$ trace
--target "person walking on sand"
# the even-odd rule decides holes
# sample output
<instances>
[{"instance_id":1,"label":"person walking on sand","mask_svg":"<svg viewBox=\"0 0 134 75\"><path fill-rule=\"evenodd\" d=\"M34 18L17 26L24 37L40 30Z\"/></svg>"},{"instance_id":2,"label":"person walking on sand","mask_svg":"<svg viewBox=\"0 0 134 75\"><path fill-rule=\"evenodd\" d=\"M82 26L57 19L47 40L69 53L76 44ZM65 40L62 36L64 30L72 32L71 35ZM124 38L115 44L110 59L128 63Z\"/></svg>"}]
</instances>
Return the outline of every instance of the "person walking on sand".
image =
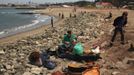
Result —
<instances>
[{"instance_id":1,"label":"person walking on sand","mask_svg":"<svg viewBox=\"0 0 134 75\"><path fill-rule=\"evenodd\" d=\"M110 46L113 46L113 43L117 34L117 32L120 32L121 36L121 44L125 45L124 44L124 34L123 27L126 26L127 22L127 20L128 12L123 12L122 16L117 17L114 21L113 26L115 27L113 36L112 37L110 44Z\"/></svg>"},{"instance_id":2,"label":"person walking on sand","mask_svg":"<svg viewBox=\"0 0 134 75\"><path fill-rule=\"evenodd\" d=\"M53 17L51 17L51 24L53 28Z\"/></svg>"}]
</instances>

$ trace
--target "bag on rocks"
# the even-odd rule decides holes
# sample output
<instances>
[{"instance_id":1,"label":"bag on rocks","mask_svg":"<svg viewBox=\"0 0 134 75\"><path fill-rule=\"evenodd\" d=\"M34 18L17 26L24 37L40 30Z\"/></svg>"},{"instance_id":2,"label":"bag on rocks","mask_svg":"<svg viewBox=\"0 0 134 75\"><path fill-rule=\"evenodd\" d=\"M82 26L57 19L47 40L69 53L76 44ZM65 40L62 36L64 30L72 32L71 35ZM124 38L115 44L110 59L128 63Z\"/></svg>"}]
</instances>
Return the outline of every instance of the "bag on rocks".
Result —
<instances>
[{"instance_id":1,"label":"bag on rocks","mask_svg":"<svg viewBox=\"0 0 134 75\"><path fill-rule=\"evenodd\" d=\"M81 72L72 72L68 71L68 72L64 74L69 75L100 75L100 71L99 71L98 67L94 67L90 69L86 69L85 71Z\"/></svg>"},{"instance_id":2,"label":"bag on rocks","mask_svg":"<svg viewBox=\"0 0 134 75\"><path fill-rule=\"evenodd\" d=\"M64 71L65 75L82 75L82 72L86 70L86 67L81 63L76 62L73 62L69 63L67 68L64 69Z\"/></svg>"},{"instance_id":3,"label":"bag on rocks","mask_svg":"<svg viewBox=\"0 0 134 75\"><path fill-rule=\"evenodd\" d=\"M75 65L71 64L73 65L68 65L68 70L71 72L75 72L80 73L84 71L85 69L86 71L86 67L81 66L77 66L77 64Z\"/></svg>"},{"instance_id":4,"label":"bag on rocks","mask_svg":"<svg viewBox=\"0 0 134 75\"><path fill-rule=\"evenodd\" d=\"M82 44L81 43L77 43L74 47L73 52L74 54L79 55L83 55L84 50Z\"/></svg>"},{"instance_id":5,"label":"bag on rocks","mask_svg":"<svg viewBox=\"0 0 134 75\"><path fill-rule=\"evenodd\" d=\"M86 71L82 72L82 75L100 75L100 72L98 67L94 67L91 69L87 69Z\"/></svg>"},{"instance_id":6,"label":"bag on rocks","mask_svg":"<svg viewBox=\"0 0 134 75\"><path fill-rule=\"evenodd\" d=\"M54 69L56 67L56 63L51 61L45 61L44 66L45 67L50 70Z\"/></svg>"}]
</instances>

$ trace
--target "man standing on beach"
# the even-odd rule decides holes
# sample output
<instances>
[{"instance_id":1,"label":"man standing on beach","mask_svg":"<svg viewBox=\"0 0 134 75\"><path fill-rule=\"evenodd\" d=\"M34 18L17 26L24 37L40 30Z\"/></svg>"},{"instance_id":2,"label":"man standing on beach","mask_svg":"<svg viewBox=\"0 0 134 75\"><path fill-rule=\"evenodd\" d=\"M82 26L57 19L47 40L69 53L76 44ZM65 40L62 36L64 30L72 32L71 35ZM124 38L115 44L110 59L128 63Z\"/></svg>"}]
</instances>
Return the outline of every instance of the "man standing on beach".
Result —
<instances>
[{"instance_id":1,"label":"man standing on beach","mask_svg":"<svg viewBox=\"0 0 134 75\"><path fill-rule=\"evenodd\" d=\"M120 32L121 36L121 44L125 45L124 44L124 34L123 27L126 26L127 22L127 20L128 12L123 12L122 16L117 17L114 21L113 26L115 27L113 36L112 37L111 41L110 46L112 46L116 36L117 32Z\"/></svg>"},{"instance_id":2,"label":"man standing on beach","mask_svg":"<svg viewBox=\"0 0 134 75\"><path fill-rule=\"evenodd\" d=\"M51 24L53 28L53 17L51 17Z\"/></svg>"}]
</instances>

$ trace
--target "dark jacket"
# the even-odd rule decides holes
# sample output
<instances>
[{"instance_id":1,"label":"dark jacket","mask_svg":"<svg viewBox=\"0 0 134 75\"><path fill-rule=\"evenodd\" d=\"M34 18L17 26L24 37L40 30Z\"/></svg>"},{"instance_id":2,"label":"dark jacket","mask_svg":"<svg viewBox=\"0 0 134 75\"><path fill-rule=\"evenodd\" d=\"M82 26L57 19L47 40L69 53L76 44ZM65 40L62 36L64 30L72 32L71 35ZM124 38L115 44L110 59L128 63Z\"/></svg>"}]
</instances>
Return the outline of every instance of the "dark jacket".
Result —
<instances>
[{"instance_id":1,"label":"dark jacket","mask_svg":"<svg viewBox=\"0 0 134 75\"><path fill-rule=\"evenodd\" d=\"M120 28L124 27L127 23L127 16L124 20L123 16L118 16L120 17L117 17L114 21L113 25L116 27Z\"/></svg>"}]
</instances>

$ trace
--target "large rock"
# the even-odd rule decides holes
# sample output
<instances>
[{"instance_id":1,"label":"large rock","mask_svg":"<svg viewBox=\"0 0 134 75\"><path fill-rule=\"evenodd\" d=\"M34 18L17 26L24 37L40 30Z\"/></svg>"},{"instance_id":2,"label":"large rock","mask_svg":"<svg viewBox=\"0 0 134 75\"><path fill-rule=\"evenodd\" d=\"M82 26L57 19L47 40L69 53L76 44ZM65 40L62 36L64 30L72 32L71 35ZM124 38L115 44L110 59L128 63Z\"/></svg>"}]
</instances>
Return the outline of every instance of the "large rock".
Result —
<instances>
[{"instance_id":1,"label":"large rock","mask_svg":"<svg viewBox=\"0 0 134 75\"><path fill-rule=\"evenodd\" d=\"M28 72L24 72L24 74L22 75L32 75L32 73Z\"/></svg>"},{"instance_id":2,"label":"large rock","mask_svg":"<svg viewBox=\"0 0 134 75\"><path fill-rule=\"evenodd\" d=\"M128 75L134 75L134 72L130 72L132 73L128 73Z\"/></svg>"},{"instance_id":3,"label":"large rock","mask_svg":"<svg viewBox=\"0 0 134 75\"><path fill-rule=\"evenodd\" d=\"M8 73L4 73L4 75L11 75Z\"/></svg>"},{"instance_id":4,"label":"large rock","mask_svg":"<svg viewBox=\"0 0 134 75\"><path fill-rule=\"evenodd\" d=\"M102 68L100 70L100 75L111 75L111 73L108 69Z\"/></svg>"},{"instance_id":5,"label":"large rock","mask_svg":"<svg viewBox=\"0 0 134 75\"><path fill-rule=\"evenodd\" d=\"M108 42L106 41L102 43L101 46L103 48L107 46L108 46Z\"/></svg>"},{"instance_id":6,"label":"large rock","mask_svg":"<svg viewBox=\"0 0 134 75\"><path fill-rule=\"evenodd\" d=\"M125 57L123 61L124 65L125 64L133 65L134 67L134 58L131 58Z\"/></svg>"},{"instance_id":7,"label":"large rock","mask_svg":"<svg viewBox=\"0 0 134 75\"><path fill-rule=\"evenodd\" d=\"M118 61L115 65L116 67L120 69L120 68L125 69L129 68L128 67L128 65L123 63L124 62Z\"/></svg>"},{"instance_id":8,"label":"large rock","mask_svg":"<svg viewBox=\"0 0 134 75\"><path fill-rule=\"evenodd\" d=\"M127 63L128 64L133 65L134 67L134 59L129 59Z\"/></svg>"},{"instance_id":9,"label":"large rock","mask_svg":"<svg viewBox=\"0 0 134 75\"><path fill-rule=\"evenodd\" d=\"M3 54L4 54L6 53L2 50L0 50L0 55Z\"/></svg>"},{"instance_id":10,"label":"large rock","mask_svg":"<svg viewBox=\"0 0 134 75\"><path fill-rule=\"evenodd\" d=\"M7 70L10 70L14 68L14 65L10 65L6 64L4 65Z\"/></svg>"},{"instance_id":11,"label":"large rock","mask_svg":"<svg viewBox=\"0 0 134 75\"><path fill-rule=\"evenodd\" d=\"M112 75L119 75L121 73L119 71L116 71L112 72Z\"/></svg>"},{"instance_id":12,"label":"large rock","mask_svg":"<svg viewBox=\"0 0 134 75\"><path fill-rule=\"evenodd\" d=\"M39 75L37 74L40 74L42 72L42 68L34 67L36 68L32 68L31 71L31 73Z\"/></svg>"}]
</instances>

